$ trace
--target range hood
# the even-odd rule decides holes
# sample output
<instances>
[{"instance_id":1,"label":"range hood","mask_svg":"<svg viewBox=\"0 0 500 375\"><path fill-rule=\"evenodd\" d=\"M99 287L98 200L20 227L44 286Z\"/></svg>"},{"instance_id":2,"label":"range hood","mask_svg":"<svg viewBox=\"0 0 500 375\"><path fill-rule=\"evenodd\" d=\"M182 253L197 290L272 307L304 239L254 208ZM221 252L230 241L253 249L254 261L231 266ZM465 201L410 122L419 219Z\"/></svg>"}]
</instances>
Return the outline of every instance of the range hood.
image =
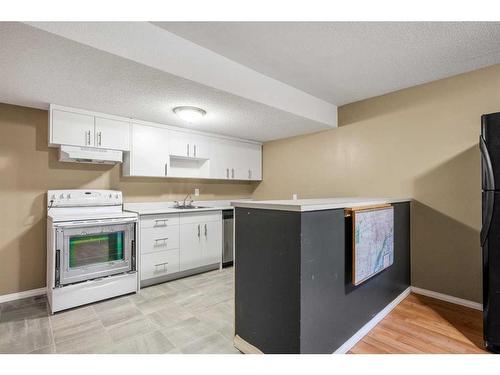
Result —
<instances>
[{"instance_id":1,"label":"range hood","mask_svg":"<svg viewBox=\"0 0 500 375\"><path fill-rule=\"evenodd\" d=\"M61 145L59 153L59 161L66 162L88 163L99 164L112 164L121 163L123 159L123 155L122 151L98 148L84 147Z\"/></svg>"}]
</instances>

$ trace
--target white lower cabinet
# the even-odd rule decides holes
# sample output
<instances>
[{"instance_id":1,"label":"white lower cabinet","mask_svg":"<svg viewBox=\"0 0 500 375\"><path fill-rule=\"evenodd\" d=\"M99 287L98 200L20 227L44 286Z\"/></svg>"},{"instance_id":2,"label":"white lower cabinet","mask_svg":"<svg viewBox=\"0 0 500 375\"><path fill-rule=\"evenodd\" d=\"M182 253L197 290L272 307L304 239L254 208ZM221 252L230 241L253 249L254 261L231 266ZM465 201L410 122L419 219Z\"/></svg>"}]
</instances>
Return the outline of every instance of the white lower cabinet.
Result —
<instances>
[{"instance_id":1,"label":"white lower cabinet","mask_svg":"<svg viewBox=\"0 0 500 375\"><path fill-rule=\"evenodd\" d=\"M183 271L194 268L201 267L203 264L202 241L200 224L185 224L180 226L180 238L182 249L180 255L180 264L181 262L180 270Z\"/></svg>"},{"instance_id":2,"label":"white lower cabinet","mask_svg":"<svg viewBox=\"0 0 500 375\"><path fill-rule=\"evenodd\" d=\"M180 222L180 267L181 271L192 269L221 262L222 258L222 218L221 211L204 212L181 215Z\"/></svg>"},{"instance_id":3,"label":"white lower cabinet","mask_svg":"<svg viewBox=\"0 0 500 375\"><path fill-rule=\"evenodd\" d=\"M154 278L163 276L174 273L179 272L179 249L175 249L173 250L169 250L150 253L141 255L141 280L146 280Z\"/></svg>"},{"instance_id":4,"label":"white lower cabinet","mask_svg":"<svg viewBox=\"0 0 500 375\"><path fill-rule=\"evenodd\" d=\"M204 211L199 212L159 215L141 215L140 220L140 235L139 250L141 257L141 281L146 281L182 271L187 271L205 266L222 263L222 211Z\"/></svg>"},{"instance_id":5,"label":"white lower cabinet","mask_svg":"<svg viewBox=\"0 0 500 375\"><path fill-rule=\"evenodd\" d=\"M203 259L206 264L211 264L218 263L222 261L222 220L218 221L210 222L203 224L203 232L202 251Z\"/></svg>"},{"instance_id":6,"label":"white lower cabinet","mask_svg":"<svg viewBox=\"0 0 500 375\"><path fill-rule=\"evenodd\" d=\"M141 228L141 239L140 241L141 251L142 254L166 250L179 249L179 225L173 225L171 226L162 227L154 228Z\"/></svg>"}]
</instances>

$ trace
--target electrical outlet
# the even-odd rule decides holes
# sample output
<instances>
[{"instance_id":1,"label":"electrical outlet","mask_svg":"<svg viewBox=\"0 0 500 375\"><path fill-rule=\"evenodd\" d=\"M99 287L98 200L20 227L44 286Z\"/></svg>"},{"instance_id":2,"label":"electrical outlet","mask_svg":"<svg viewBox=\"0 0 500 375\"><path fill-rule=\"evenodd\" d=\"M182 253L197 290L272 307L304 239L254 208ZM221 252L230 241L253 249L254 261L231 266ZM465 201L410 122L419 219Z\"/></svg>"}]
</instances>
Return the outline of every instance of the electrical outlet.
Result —
<instances>
[{"instance_id":1,"label":"electrical outlet","mask_svg":"<svg viewBox=\"0 0 500 375\"><path fill-rule=\"evenodd\" d=\"M298 198L296 193L295 192L292 196L293 201L294 200L297 200Z\"/></svg>"},{"instance_id":2,"label":"electrical outlet","mask_svg":"<svg viewBox=\"0 0 500 375\"><path fill-rule=\"evenodd\" d=\"M200 194L199 189L197 188L194 189L194 194L195 196L199 196Z\"/></svg>"}]
</instances>

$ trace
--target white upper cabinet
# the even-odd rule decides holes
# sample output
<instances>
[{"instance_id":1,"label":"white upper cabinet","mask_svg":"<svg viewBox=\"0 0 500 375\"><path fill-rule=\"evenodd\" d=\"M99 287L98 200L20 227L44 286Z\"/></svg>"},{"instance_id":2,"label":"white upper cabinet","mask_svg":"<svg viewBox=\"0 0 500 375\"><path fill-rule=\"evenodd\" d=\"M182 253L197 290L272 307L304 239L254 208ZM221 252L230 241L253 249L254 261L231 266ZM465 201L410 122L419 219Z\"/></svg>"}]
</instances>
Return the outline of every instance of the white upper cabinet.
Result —
<instances>
[{"instance_id":1,"label":"white upper cabinet","mask_svg":"<svg viewBox=\"0 0 500 375\"><path fill-rule=\"evenodd\" d=\"M210 137L187 132L170 130L170 136L169 151L172 156L186 157L191 158L206 159L210 159Z\"/></svg>"},{"instance_id":2,"label":"white upper cabinet","mask_svg":"<svg viewBox=\"0 0 500 375\"><path fill-rule=\"evenodd\" d=\"M130 140L129 123L123 121L112 119L99 117L95 117L95 135L96 139L95 142L97 147L109 149L124 150L130 150Z\"/></svg>"},{"instance_id":3,"label":"white upper cabinet","mask_svg":"<svg viewBox=\"0 0 500 375\"><path fill-rule=\"evenodd\" d=\"M238 152L237 142L226 139L218 139L214 141L210 169L210 174L212 178L219 179L235 179L237 166L240 155Z\"/></svg>"},{"instance_id":4,"label":"white upper cabinet","mask_svg":"<svg viewBox=\"0 0 500 375\"><path fill-rule=\"evenodd\" d=\"M76 109L51 105L50 111L49 132L49 145L53 146L66 145L102 148L126 151L130 150L130 123L127 119Z\"/></svg>"},{"instance_id":5,"label":"white upper cabinet","mask_svg":"<svg viewBox=\"0 0 500 375\"><path fill-rule=\"evenodd\" d=\"M193 131L190 130L100 113L54 105L50 105L49 146L70 145L124 151L123 175L128 176L185 178L255 181L262 181L262 147L260 143Z\"/></svg>"},{"instance_id":6,"label":"white upper cabinet","mask_svg":"<svg viewBox=\"0 0 500 375\"><path fill-rule=\"evenodd\" d=\"M246 175L241 179L245 179L256 181L262 180L262 146L259 144L247 143L245 144L241 143L242 151L245 155L243 165L243 173Z\"/></svg>"},{"instance_id":7,"label":"white upper cabinet","mask_svg":"<svg viewBox=\"0 0 500 375\"><path fill-rule=\"evenodd\" d=\"M130 153L126 154L123 166L123 174L127 176L167 177L169 170L169 154L168 150L169 140L169 131L158 127L142 125L133 123L131 127L131 135L132 141Z\"/></svg>"},{"instance_id":8,"label":"white upper cabinet","mask_svg":"<svg viewBox=\"0 0 500 375\"><path fill-rule=\"evenodd\" d=\"M247 180L258 181L262 179L262 162L261 145L252 143L223 139L217 139L213 144L213 151L210 165L212 178L221 179Z\"/></svg>"},{"instance_id":9,"label":"white upper cabinet","mask_svg":"<svg viewBox=\"0 0 500 375\"><path fill-rule=\"evenodd\" d=\"M94 147L94 117L90 115L70 112L59 110L52 110L51 114L50 135L50 143L55 144L62 144L76 146L85 146Z\"/></svg>"}]
</instances>

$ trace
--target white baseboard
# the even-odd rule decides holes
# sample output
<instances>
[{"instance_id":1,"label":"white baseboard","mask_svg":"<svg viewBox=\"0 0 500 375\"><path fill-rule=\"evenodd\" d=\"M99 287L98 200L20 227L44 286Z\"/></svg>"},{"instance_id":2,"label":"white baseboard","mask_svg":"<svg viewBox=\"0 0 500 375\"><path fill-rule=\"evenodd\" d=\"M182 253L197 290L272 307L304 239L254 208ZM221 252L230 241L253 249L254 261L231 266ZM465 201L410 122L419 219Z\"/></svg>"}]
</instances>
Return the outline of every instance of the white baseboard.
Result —
<instances>
[{"instance_id":1,"label":"white baseboard","mask_svg":"<svg viewBox=\"0 0 500 375\"><path fill-rule=\"evenodd\" d=\"M452 296L437 292L416 287L411 287L411 290L413 293L422 295L437 299L459 305L463 306L482 311L484 306L480 303Z\"/></svg>"},{"instance_id":2,"label":"white baseboard","mask_svg":"<svg viewBox=\"0 0 500 375\"><path fill-rule=\"evenodd\" d=\"M42 295L46 294L46 288L44 287L42 288L34 289L21 292L13 293L4 295L0 295L0 303L2 303L21 299L26 298Z\"/></svg>"},{"instance_id":3,"label":"white baseboard","mask_svg":"<svg viewBox=\"0 0 500 375\"><path fill-rule=\"evenodd\" d=\"M413 288L409 287L404 291L382 310L377 314L367 323L340 347L332 354L342 354L346 353L353 347L372 329L384 318L404 299L409 295L412 289Z\"/></svg>"}]
</instances>

